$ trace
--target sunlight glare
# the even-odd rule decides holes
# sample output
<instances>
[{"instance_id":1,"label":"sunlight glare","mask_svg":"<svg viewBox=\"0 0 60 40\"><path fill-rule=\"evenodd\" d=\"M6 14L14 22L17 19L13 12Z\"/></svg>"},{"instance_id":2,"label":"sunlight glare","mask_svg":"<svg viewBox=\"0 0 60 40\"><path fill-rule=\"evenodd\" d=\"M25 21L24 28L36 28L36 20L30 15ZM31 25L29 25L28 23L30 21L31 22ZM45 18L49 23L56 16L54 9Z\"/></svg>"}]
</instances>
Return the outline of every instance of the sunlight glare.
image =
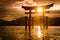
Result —
<instances>
[{"instance_id":1,"label":"sunlight glare","mask_svg":"<svg viewBox=\"0 0 60 40\"><path fill-rule=\"evenodd\" d=\"M29 0L28 3L31 4L34 2L31 0Z\"/></svg>"},{"instance_id":2,"label":"sunlight glare","mask_svg":"<svg viewBox=\"0 0 60 40\"><path fill-rule=\"evenodd\" d=\"M30 10L33 12L35 12L35 10Z\"/></svg>"},{"instance_id":3,"label":"sunlight glare","mask_svg":"<svg viewBox=\"0 0 60 40\"><path fill-rule=\"evenodd\" d=\"M38 31L37 33L39 38L42 36L41 29L41 28L42 27L38 26L37 25Z\"/></svg>"},{"instance_id":4,"label":"sunlight glare","mask_svg":"<svg viewBox=\"0 0 60 40\"><path fill-rule=\"evenodd\" d=\"M55 5L48 10L60 10L60 5Z\"/></svg>"},{"instance_id":5,"label":"sunlight glare","mask_svg":"<svg viewBox=\"0 0 60 40\"><path fill-rule=\"evenodd\" d=\"M38 9L37 7L37 12L42 12L43 10L43 9L39 7Z\"/></svg>"},{"instance_id":6,"label":"sunlight glare","mask_svg":"<svg viewBox=\"0 0 60 40\"><path fill-rule=\"evenodd\" d=\"M34 3L33 2L32 6L36 6L38 4Z\"/></svg>"}]
</instances>

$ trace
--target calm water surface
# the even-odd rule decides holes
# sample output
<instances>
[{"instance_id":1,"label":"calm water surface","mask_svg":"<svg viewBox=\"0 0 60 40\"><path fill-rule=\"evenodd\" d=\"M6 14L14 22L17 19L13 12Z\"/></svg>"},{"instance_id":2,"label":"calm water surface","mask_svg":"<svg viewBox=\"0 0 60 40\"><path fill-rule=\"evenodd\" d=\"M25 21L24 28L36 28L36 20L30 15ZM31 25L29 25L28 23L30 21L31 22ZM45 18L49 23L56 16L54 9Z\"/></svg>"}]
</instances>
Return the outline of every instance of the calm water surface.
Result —
<instances>
[{"instance_id":1,"label":"calm water surface","mask_svg":"<svg viewBox=\"0 0 60 40\"><path fill-rule=\"evenodd\" d=\"M25 27L23 26L0 26L0 40L28 40L29 37L28 32L28 30L26 34ZM44 36L44 40L60 40L60 26L49 26L47 30L46 31L46 35ZM34 40L43 40L42 35L42 31L39 26L35 26L33 30L31 30L31 39ZM45 31L44 30L44 32L45 32Z\"/></svg>"}]
</instances>

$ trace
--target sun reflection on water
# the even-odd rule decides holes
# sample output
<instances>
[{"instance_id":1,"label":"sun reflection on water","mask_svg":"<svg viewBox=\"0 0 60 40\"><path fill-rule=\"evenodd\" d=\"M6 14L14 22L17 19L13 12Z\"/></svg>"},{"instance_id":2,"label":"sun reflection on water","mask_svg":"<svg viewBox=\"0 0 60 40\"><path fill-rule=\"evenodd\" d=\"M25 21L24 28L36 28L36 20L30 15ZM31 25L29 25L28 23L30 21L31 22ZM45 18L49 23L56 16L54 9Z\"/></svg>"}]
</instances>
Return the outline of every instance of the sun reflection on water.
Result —
<instances>
[{"instance_id":1,"label":"sun reflection on water","mask_svg":"<svg viewBox=\"0 0 60 40\"><path fill-rule=\"evenodd\" d=\"M33 39L34 38L42 38L43 36L41 28L41 26L34 26L34 28L32 32Z\"/></svg>"},{"instance_id":2,"label":"sun reflection on water","mask_svg":"<svg viewBox=\"0 0 60 40\"><path fill-rule=\"evenodd\" d=\"M39 38L42 36L41 27L39 26L37 26L38 30L37 29L37 34Z\"/></svg>"}]
</instances>

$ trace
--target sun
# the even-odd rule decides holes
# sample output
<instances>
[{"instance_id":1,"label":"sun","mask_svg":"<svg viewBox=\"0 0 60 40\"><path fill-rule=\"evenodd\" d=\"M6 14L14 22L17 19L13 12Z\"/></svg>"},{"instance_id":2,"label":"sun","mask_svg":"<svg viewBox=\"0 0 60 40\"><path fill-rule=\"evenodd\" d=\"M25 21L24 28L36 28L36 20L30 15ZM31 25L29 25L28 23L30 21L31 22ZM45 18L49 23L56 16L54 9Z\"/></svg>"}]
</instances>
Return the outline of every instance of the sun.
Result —
<instances>
[{"instance_id":1,"label":"sun","mask_svg":"<svg viewBox=\"0 0 60 40\"><path fill-rule=\"evenodd\" d=\"M37 12L42 12L44 10L42 8L38 7L37 10Z\"/></svg>"}]
</instances>

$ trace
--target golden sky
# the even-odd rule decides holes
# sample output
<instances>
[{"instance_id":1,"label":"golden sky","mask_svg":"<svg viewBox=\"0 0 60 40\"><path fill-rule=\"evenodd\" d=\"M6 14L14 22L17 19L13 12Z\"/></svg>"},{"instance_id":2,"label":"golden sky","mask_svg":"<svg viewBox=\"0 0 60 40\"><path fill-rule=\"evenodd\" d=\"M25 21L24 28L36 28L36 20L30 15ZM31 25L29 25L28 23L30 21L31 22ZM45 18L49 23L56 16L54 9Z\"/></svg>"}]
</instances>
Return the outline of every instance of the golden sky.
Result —
<instances>
[{"instance_id":1,"label":"golden sky","mask_svg":"<svg viewBox=\"0 0 60 40\"><path fill-rule=\"evenodd\" d=\"M24 1L22 0L0 0L0 6L5 6L10 5L18 1ZM32 1L43 3L49 3L50 2L51 3L52 2L56 4L60 4L60 0L34 0Z\"/></svg>"},{"instance_id":2,"label":"golden sky","mask_svg":"<svg viewBox=\"0 0 60 40\"><path fill-rule=\"evenodd\" d=\"M9 5L11 7L13 4L17 7L19 4L17 6L16 2L26 1L27 0L0 0L0 21L1 19L10 21L11 20L15 20L25 15L24 12L24 10L20 8L13 8L9 8ZM53 10L58 9L60 8L60 0L33 0L33 1L38 3L43 4L55 3L54 7L53 7L50 9L55 9ZM4 8L7 7L8 7L8 8ZM25 2L23 2L23 3L24 3Z\"/></svg>"}]
</instances>

